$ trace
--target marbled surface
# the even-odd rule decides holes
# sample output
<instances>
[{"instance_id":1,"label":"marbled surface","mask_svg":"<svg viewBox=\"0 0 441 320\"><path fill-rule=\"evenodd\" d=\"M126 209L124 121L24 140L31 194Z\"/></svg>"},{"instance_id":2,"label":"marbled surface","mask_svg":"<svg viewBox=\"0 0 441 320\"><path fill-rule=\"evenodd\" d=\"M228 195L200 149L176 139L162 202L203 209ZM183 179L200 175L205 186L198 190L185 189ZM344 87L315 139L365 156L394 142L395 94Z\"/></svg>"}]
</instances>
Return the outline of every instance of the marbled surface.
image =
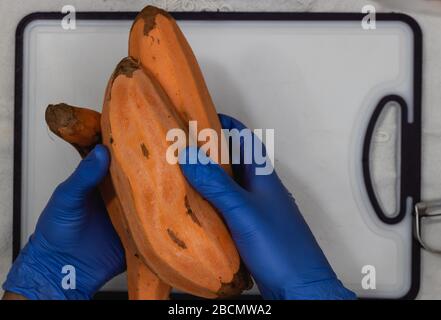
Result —
<instances>
[{"instance_id":1,"label":"marbled surface","mask_svg":"<svg viewBox=\"0 0 441 320\"><path fill-rule=\"evenodd\" d=\"M405 1L390 0L376 1L348 0L344 1L332 0L224 0L220 1L210 0L156 0L152 1L130 0L70 0L69 4L74 5L77 11L132 11L139 10L149 2L169 10L197 11L202 10L249 11L360 11L361 7L369 3L375 4L378 11L387 10L404 11L415 17L423 29L424 39L423 115L423 165L422 196L424 200L441 199L441 59L441 39L438 34L441 27L441 3L437 1ZM22 17L34 11L59 11L66 2L59 0L0 0L0 165L0 281L3 282L11 263L12 249L12 199L13 151L14 137L13 133L15 28ZM441 256L422 251L422 278L419 298L428 299L441 299ZM441 244L441 233L434 228L431 238L433 242Z\"/></svg>"}]
</instances>

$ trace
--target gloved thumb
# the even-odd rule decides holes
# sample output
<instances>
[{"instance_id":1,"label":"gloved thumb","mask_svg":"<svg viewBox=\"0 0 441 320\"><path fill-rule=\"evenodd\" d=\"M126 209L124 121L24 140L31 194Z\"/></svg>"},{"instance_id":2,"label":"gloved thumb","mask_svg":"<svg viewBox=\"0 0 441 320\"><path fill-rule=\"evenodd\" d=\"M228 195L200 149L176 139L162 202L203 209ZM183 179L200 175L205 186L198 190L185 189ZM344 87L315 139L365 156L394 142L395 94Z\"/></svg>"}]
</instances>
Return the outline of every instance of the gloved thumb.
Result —
<instances>
[{"instance_id":1,"label":"gloved thumb","mask_svg":"<svg viewBox=\"0 0 441 320\"><path fill-rule=\"evenodd\" d=\"M224 216L228 223L235 219L238 209L242 208L246 203L244 199L246 191L239 186L221 167L206 156L204 152L194 147L188 147L179 153L179 162L184 175L190 184ZM192 157L197 161L190 161Z\"/></svg>"},{"instance_id":2,"label":"gloved thumb","mask_svg":"<svg viewBox=\"0 0 441 320\"><path fill-rule=\"evenodd\" d=\"M78 201L80 202L85 199L94 188L96 188L107 173L110 161L108 152L105 146L101 145L97 145L80 163L76 169L69 178L59 185L56 192L61 194L69 204L70 201Z\"/></svg>"}]
</instances>

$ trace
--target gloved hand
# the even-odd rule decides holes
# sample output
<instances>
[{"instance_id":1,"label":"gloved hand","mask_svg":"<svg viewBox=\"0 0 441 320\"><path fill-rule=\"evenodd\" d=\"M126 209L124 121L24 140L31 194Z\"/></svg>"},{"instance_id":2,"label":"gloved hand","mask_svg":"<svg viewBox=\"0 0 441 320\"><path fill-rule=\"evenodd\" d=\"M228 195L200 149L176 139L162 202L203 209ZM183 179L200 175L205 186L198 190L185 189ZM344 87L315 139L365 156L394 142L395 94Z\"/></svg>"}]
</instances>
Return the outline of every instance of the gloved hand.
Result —
<instances>
[{"instance_id":1,"label":"gloved hand","mask_svg":"<svg viewBox=\"0 0 441 320\"><path fill-rule=\"evenodd\" d=\"M106 212L103 202L96 189L98 185L107 173L109 165L109 156L105 146L97 145L81 163L69 178L57 187L39 219L34 233L14 263L3 286L4 291L16 293L30 299L90 299L97 290L109 280L125 270L125 265L123 248ZM72 269L68 268L63 271L63 266L72 266L75 271L75 279L71 278L63 285L63 277L72 276ZM67 284L74 285L75 289L65 289Z\"/></svg>"},{"instance_id":2,"label":"gloved hand","mask_svg":"<svg viewBox=\"0 0 441 320\"><path fill-rule=\"evenodd\" d=\"M275 171L269 175L256 175L256 168L260 166L253 160L251 164L243 164L244 153L253 151L245 147L241 139L240 154L241 164L233 165L233 170L238 183L233 180L219 165L212 162L204 165L209 160L199 158L199 162L193 165L187 160L196 158L192 152L198 152L193 148L189 148L178 156L184 174L193 187L207 200L213 204L224 217L244 262L253 276L264 298L271 299L352 299L356 298L355 294L344 287L336 276L299 211L294 199L279 179ZM231 117L219 115L223 129L245 129L244 125ZM261 144L260 140L253 136L257 143ZM200 157L205 155L199 152Z\"/></svg>"}]
</instances>

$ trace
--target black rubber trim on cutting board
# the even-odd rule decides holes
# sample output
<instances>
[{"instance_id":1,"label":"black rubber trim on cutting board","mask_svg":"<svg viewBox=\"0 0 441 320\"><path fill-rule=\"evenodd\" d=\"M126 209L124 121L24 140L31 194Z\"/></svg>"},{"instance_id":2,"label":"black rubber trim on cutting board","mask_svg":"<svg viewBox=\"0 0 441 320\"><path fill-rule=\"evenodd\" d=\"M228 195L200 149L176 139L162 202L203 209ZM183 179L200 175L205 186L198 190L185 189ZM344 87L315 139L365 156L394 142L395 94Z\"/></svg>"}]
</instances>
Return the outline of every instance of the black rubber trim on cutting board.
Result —
<instances>
[{"instance_id":1,"label":"black rubber trim on cutting board","mask_svg":"<svg viewBox=\"0 0 441 320\"><path fill-rule=\"evenodd\" d=\"M420 201L421 175L421 106L422 84L422 32L417 22L410 16L400 13L376 13L376 21L399 21L408 25L413 32L414 48L414 57L413 110L414 120L407 140L409 144L406 149L411 157L402 171L402 176L408 184L400 189L413 199L413 205ZM34 20L60 20L66 15L59 12L35 12L24 17L19 23L16 30L15 53L15 96L14 119L14 161L13 184L13 260L17 257L21 248L21 208L22 192L21 188L22 178L22 124L23 54L24 34L26 27ZM178 20L263 21L361 21L366 14L359 13L280 12L170 12ZM411 283L410 290L400 299L412 299L417 296L420 284L420 244L413 238L412 250ZM138 12L76 12L76 20L133 20ZM110 296L124 296L124 292L114 293L98 293L97 297L110 298ZM367 190L370 200L376 199L373 190ZM380 218L384 213L378 211L378 207L373 203L374 210ZM369 169L363 173L365 180L370 178ZM400 217L395 221L382 219L386 223L397 223ZM364 156L362 162L367 160ZM183 297L188 295L179 295Z\"/></svg>"}]
</instances>

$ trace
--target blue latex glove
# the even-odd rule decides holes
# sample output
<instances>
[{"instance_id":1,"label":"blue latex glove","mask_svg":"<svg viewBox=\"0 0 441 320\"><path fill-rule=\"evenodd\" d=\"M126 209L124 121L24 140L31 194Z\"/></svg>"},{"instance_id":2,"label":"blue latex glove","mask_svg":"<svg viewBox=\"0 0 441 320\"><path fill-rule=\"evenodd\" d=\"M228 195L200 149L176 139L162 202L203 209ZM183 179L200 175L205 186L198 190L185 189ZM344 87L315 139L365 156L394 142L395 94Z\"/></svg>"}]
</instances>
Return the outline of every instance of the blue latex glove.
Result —
<instances>
[{"instance_id":1,"label":"blue latex glove","mask_svg":"<svg viewBox=\"0 0 441 320\"><path fill-rule=\"evenodd\" d=\"M233 165L233 170L238 183L228 176L220 166L212 162L205 164L189 164L190 154L196 150L190 148L180 154L181 167L187 179L200 194L215 206L225 219L244 262L253 276L264 298L271 299L352 299L356 298L355 294L345 288L336 276L302 216L292 196L282 183L275 172L269 175L255 175L256 163ZM219 115L223 129L245 129L244 125L231 117ZM244 144L241 143L241 159L243 164L244 152L252 152L252 150L244 150ZM208 163L205 159L202 163Z\"/></svg>"},{"instance_id":2,"label":"blue latex glove","mask_svg":"<svg viewBox=\"0 0 441 320\"><path fill-rule=\"evenodd\" d=\"M102 200L96 189L98 185L107 173L109 165L109 154L104 146L98 145L90 153L67 180L60 184L56 189L39 219L34 233L14 263L3 286L3 290L19 294L29 299L90 299L97 290L109 280L125 270L124 252L119 239L111 223ZM75 270L75 289L65 289L62 284L63 278L72 274L71 269L62 274L62 268L67 265L73 266Z\"/></svg>"}]
</instances>

